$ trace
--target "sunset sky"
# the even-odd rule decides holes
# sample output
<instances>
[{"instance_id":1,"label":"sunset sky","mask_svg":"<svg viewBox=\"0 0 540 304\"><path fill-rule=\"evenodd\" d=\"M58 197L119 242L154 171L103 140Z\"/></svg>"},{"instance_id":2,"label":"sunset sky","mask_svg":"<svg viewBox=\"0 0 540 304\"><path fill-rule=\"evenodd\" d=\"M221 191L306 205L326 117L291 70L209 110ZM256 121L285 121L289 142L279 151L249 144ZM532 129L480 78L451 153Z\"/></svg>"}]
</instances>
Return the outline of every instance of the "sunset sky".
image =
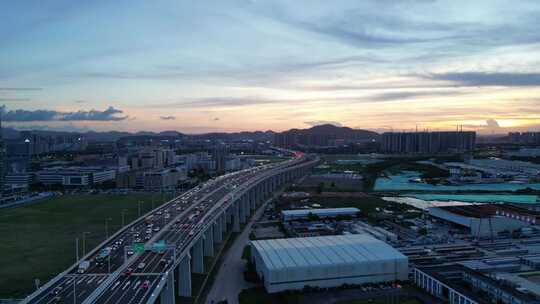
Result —
<instances>
[{"instance_id":1,"label":"sunset sky","mask_svg":"<svg viewBox=\"0 0 540 304\"><path fill-rule=\"evenodd\" d=\"M289 0L144 1L130 0L108 1L3 1L0 5L0 104L4 104L3 124L20 128L40 128L66 130L180 131L188 133L303 128L325 122L378 131L411 129L452 130L458 125L485 133L503 133L515 130L540 130L540 1L454 0L293 1Z\"/></svg>"}]
</instances>

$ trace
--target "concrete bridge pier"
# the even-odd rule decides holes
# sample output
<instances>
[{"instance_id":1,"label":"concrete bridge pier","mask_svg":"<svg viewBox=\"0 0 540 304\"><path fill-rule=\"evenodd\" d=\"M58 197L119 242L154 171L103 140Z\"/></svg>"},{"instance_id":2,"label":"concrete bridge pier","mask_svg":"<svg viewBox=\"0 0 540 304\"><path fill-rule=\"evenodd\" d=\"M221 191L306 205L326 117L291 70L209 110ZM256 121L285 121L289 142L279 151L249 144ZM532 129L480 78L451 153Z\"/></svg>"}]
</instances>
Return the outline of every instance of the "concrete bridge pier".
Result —
<instances>
[{"instance_id":1,"label":"concrete bridge pier","mask_svg":"<svg viewBox=\"0 0 540 304\"><path fill-rule=\"evenodd\" d=\"M203 239L204 241L204 256L211 257L214 255L214 243L212 227L214 225L212 225L205 231Z\"/></svg>"},{"instance_id":2,"label":"concrete bridge pier","mask_svg":"<svg viewBox=\"0 0 540 304\"><path fill-rule=\"evenodd\" d=\"M204 265L203 238L199 238L201 239L197 240L193 247L192 260L192 269L193 273L202 274L204 273Z\"/></svg>"},{"instance_id":3,"label":"concrete bridge pier","mask_svg":"<svg viewBox=\"0 0 540 304\"><path fill-rule=\"evenodd\" d=\"M188 254L182 258L178 266L178 296L183 297L191 297L192 293L191 278L191 256Z\"/></svg>"},{"instance_id":4,"label":"concrete bridge pier","mask_svg":"<svg viewBox=\"0 0 540 304\"><path fill-rule=\"evenodd\" d=\"M169 273L164 281L160 282L162 284L164 283L165 285L161 291L160 296L160 303L165 304L175 304L174 280L174 271L169 272Z\"/></svg>"},{"instance_id":5,"label":"concrete bridge pier","mask_svg":"<svg viewBox=\"0 0 540 304\"><path fill-rule=\"evenodd\" d=\"M233 211L233 232L240 232L240 202L238 201L236 201L232 204L234 204Z\"/></svg>"}]
</instances>

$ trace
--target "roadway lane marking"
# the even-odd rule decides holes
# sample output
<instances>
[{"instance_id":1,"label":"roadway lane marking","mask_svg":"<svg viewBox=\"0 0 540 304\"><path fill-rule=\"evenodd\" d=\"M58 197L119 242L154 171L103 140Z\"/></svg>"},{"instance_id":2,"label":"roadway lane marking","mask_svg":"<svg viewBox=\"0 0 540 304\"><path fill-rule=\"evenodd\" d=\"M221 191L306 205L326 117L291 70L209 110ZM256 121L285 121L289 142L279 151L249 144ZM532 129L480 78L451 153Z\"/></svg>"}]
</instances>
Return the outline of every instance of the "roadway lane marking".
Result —
<instances>
[{"instance_id":1,"label":"roadway lane marking","mask_svg":"<svg viewBox=\"0 0 540 304\"><path fill-rule=\"evenodd\" d=\"M152 294L154 288L157 282L159 282L159 279L155 279L151 281L150 282L149 286L150 285L146 291L143 296L143 297L137 302L141 304L143 303L147 303L144 301L146 297L150 294Z\"/></svg>"},{"instance_id":2,"label":"roadway lane marking","mask_svg":"<svg viewBox=\"0 0 540 304\"><path fill-rule=\"evenodd\" d=\"M111 290L115 290L116 288L120 283L118 280L113 286L111 289Z\"/></svg>"},{"instance_id":3,"label":"roadway lane marking","mask_svg":"<svg viewBox=\"0 0 540 304\"><path fill-rule=\"evenodd\" d=\"M125 285L123 286L122 290L125 290L131 283L131 281L127 281Z\"/></svg>"},{"instance_id":4,"label":"roadway lane marking","mask_svg":"<svg viewBox=\"0 0 540 304\"><path fill-rule=\"evenodd\" d=\"M137 288L141 283L141 282L139 279L134 285L132 290L138 289Z\"/></svg>"}]
</instances>

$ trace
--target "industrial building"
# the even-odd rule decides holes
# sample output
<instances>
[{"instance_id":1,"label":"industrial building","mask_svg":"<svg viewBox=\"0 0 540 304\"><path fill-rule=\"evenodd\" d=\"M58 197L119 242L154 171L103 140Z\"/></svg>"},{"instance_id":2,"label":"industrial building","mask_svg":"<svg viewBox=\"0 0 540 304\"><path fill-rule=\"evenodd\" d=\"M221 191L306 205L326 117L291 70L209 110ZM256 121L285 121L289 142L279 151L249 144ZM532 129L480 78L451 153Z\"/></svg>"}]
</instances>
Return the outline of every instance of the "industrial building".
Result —
<instances>
[{"instance_id":1,"label":"industrial building","mask_svg":"<svg viewBox=\"0 0 540 304\"><path fill-rule=\"evenodd\" d=\"M496 277L488 276L482 273L459 264L451 264L442 266L416 268L413 270L414 276L414 283L421 288L432 295L442 300L443 303L453 303L476 304L491 303L514 304L535 304L540 303L540 298L534 294L506 280L497 280Z\"/></svg>"},{"instance_id":2,"label":"industrial building","mask_svg":"<svg viewBox=\"0 0 540 304\"><path fill-rule=\"evenodd\" d=\"M502 232L511 232L536 223L536 212L506 204L476 204L472 205L449 206L435 207L428 208L429 215L458 225L469 229L472 236L479 237L493 237Z\"/></svg>"},{"instance_id":3,"label":"industrial building","mask_svg":"<svg viewBox=\"0 0 540 304\"><path fill-rule=\"evenodd\" d=\"M288 290L300 290L307 286L324 288L340 286L344 284L358 284L388 282L408 279L408 258L389 245L368 235L362 234L356 235L343 235L251 241L251 260L259 277L264 281L264 286L269 293L273 293Z\"/></svg>"},{"instance_id":4,"label":"industrial building","mask_svg":"<svg viewBox=\"0 0 540 304\"><path fill-rule=\"evenodd\" d=\"M311 217L315 216L320 219L327 218L335 218L341 216L345 216L356 217L360 211L360 209L351 207L345 208L334 208L312 209L286 210L281 211L282 221L286 222L294 220L305 220Z\"/></svg>"}]
</instances>

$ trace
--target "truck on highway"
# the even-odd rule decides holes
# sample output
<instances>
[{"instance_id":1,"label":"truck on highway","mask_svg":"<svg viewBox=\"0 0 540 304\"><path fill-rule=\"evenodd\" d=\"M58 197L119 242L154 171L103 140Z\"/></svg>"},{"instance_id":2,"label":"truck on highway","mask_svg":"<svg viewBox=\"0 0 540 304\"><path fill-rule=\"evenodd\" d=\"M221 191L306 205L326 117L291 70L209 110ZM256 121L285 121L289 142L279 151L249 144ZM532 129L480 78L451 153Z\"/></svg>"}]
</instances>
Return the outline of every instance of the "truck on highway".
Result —
<instances>
[{"instance_id":1,"label":"truck on highway","mask_svg":"<svg viewBox=\"0 0 540 304\"><path fill-rule=\"evenodd\" d=\"M78 267L78 273L82 274L86 272L90 266L90 261L85 260L80 263Z\"/></svg>"}]
</instances>

